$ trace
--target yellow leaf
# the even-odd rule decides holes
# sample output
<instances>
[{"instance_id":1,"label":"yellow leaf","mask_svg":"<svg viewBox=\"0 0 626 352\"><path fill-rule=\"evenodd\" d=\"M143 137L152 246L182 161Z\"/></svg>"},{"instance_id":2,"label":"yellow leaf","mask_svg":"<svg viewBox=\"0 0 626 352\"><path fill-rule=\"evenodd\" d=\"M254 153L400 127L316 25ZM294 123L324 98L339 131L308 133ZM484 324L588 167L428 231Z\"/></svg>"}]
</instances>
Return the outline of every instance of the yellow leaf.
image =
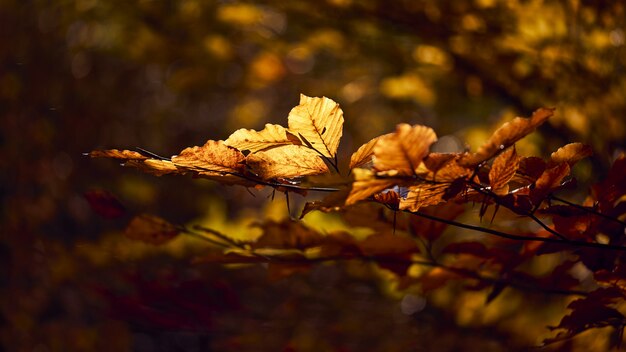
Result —
<instances>
[{"instance_id":1,"label":"yellow leaf","mask_svg":"<svg viewBox=\"0 0 626 352\"><path fill-rule=\"evenodd\" d=\"M246 164L250 167L251 171L263 179L288 178L310 175L318 175L329 171L327 166L315 151L303 146L293 145L286 145L264 151L260 151L247 157Z\"/></svg>"},{"instance_id":2,"label":"yellow leaf","mask_svg":"<svg viewBox=\"0 0 626 352\"><path fill-rule=\"evenodd\" d=\"M140 241L156 245L161 245L171 240L179 234L179 229L174 225L159 217L148 214L142 214L133 218L125 230L125 236L131 239Z\"/></svg>"},{"instance_id":3,"label":"yellow leaf","mask_svg":"<svg viewBox=\"0 0 626 352\"><path fill-rule=\"evenodd\" d=\"M513 147L509 147L507 150L496 157L489 172L489 178L492 192L499 195L505 195L508 191L508 182L512 179L519 167L520 162L520 158Z\"/></svg>"},{"instance_id":4,"label":"yellow leaf","mask_svg":"<svg viewBox=\"0 0 626 352\"><path fill-rule=\"evenodd\" d=\"M344 120L342 111L337 103L330 99L325 97L320 98L301 95L300 104L292 109L288 117L288 121L289 131L303 139L304 143L324 156L330 158L334 158L336 154L340 139L342 135L342 128Z\"/></svg>"},{"instance_id":5,"label":"yellow leaf","mask_svg":"<svg viewBox=\"0 0 626 352\"><path fill-rule=\"evenodd\" d=\"M220 176L226 174L239 173L243 172L245 156L239 151L234 148L225 145L223 141L215 141L209 140L201 147L198 146L186 148L177 156L172 157L172 161L176 166L188 169L196 172L200 175L213 176Z\"/></svg>"},{"instance_id":6,"label":"yellow leaf","mask_svg":"<svg viewBox=\"0 0 626 352\"><path fill-rule=\"evenodd\" d=\"M171 162L166 160L152 159L147 159L142 161L140 160L129 160L123 164L124 166L133 167L138 169L144 172L152 174L157 176L161 176L166 174L179 173L184 173L184 170L179 169Z\"/></svg>"},{"instance_id":7,"label":"yellow leaf","mask_svg":"<svg viewBox=\"0 0 626 352\"><path fill-rule=\"evenodd\" d=\"M424 183L418 185L410 186L407 197L400 200L399 209L402 210L417 211L422 207L439 204L444 202L443 197L445 195L446 189L451 185L448 183Z\"/></svg>"},{"instance_id":8,"label":"yellow leaf","mask_svg":"<svg viewBox=\"0 0 626 352\"><path fill-rule=\"evenodd\" d=\"M144 160L149 158L135 151L125 150L112 149L110 150L97 150L91 151L88 155L93 158L109 158L131 160Z\"/></svg>"},{"instance_id":9,"label":"yellow leaf","mask_svg":"<svg viewBox=\"0 0 626 352\"><path fill-rule=\"evenodd\" d=\"M568 163L570 167L579 161L584 158L592 155L592 150L590 146L580 143L570 143L560 148L556 151L551 154L550 160L547 167L551 167L558 164L566 162Z\"/></svg>"},{"instance_id":10,"label":"yellow leaf","mask_svg":"<svg viewBox=\"0 0 626 352\"><path fill-rule=\"evenodd\" d=\"M257 131L249 129L240 129L231 134L224 143L225 145L233 147L241 151L245 151L246 150L252 153L278 146L295 144L297 145L301 144L300 140L289 132L283 126L272 124L266 124L264 129L260 131Z\"/></svg>"},{"instance_id":11,"label":"yellow leaf","mask_svg":"<svg viewBox=\"0 0 626 352\"><path fill-rule=\"evenodd\" d=\"M374 154L374 147L377 142L382 136L378 136L370 140L370 141L358 148L358 150L352 154L349 165L350 169L361 167L372 161L372 158Z\"/></svg>"},{"instance_id":12,"label":"yellow leaf","mask_svg":"<svg viewBox=\"0 0 626 352\"><path fill-rule=\"evenodd\" d=\"M437 138L435 133L431 128L419 125L411 126L407 124L399 124L396 129L395 133L382 136L380 138L374 147L374 169L378 171L392 171L400 176L411 176L415 174L419 167L422 160L429 152L430 145L435 142Z\"/></svg>"},{"instance_id":13,"label":"yellow leaf","mask_svg":"<svg viewBox=\"0 0 626 352\"><path fill-rule=\"evenodd\" d=\"M475 166L491 158L497 154L532 132L540 125L544 123L547 119L553 115L554 109L544 108L540 108L534 112L531 118L516 117L511 121L504 124L494 132L487 142L482 145L475 154L466 154L459 163L465 166Z\"/></svg>"}]
</instances>

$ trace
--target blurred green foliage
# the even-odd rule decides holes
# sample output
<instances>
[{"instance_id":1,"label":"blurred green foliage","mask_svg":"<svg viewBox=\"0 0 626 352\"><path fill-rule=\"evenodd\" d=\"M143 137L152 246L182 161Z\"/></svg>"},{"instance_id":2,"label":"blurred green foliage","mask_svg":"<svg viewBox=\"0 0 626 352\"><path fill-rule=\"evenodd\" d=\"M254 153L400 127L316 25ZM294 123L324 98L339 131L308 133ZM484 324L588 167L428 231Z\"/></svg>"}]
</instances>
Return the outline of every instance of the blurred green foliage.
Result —
<instances>
[{"instance_id":1,"label":"blurred green foliage","mask_svg":"<svg viewBox=\"0 0 626 352\"><path fill-rule=\"evenodd\" d=\"M453 134L471 147L481 143L492 127L517 114L526 116L540 106L557 106L557 116L520 150L544 155L570 140L592 143L598 158L579 174L584 182L605 172L610 155L623 148L626 135L626 6L621 2L460 0L456 1L235 1L5 0L0 3L0 93L2 228L1 237L2 342L6 350L158 350L159 341L189 340L189 346L207 344L215 349L268 350L408 350L421 346L427 350L499 350L517 327L505 329L495 320L481 320L468 313L455 320L448 310L428 306L423 315L411 319L399 311L397 302L380 293L366 274L355 275L354 268L318 271L283 283L266 283L257 269L235 273L217 268L190 268L183 258L199 244L192 241L166 251L133 247L118 235L126 220L104 221L93 214L81 194L95 187L116 193L131 212L148 211L182 223L198 218L220 229L241 232L261 212L277 213L264 197L251 197L245 190L215 187L209 182L145 176L109 163L86 160L80 153L99 148L140 146L165 156L190 145L200 145L207 139L224 139L237 128L261 128L266 122L282 122L301 94L331 97L340 103L347 119L341 148L345 155L372 137L392 130L399 121L432 126L440 135ZM214 309L216 325L203 334L182 337L130 320L115 320L106 314L109 300L95 292L132 292L151 280L168 280L172 271L180 282L217 276L241 298L242 310ZM520 330L509 346L524 346L539 341ZM143 278L138 280L123 278L128 271ZM546 320L531 323L542 326L554 323ZM562 309L564 302L557 300L554 310ZM494 324L503 335L490 333Z\"/></svg>"}]
</instances>

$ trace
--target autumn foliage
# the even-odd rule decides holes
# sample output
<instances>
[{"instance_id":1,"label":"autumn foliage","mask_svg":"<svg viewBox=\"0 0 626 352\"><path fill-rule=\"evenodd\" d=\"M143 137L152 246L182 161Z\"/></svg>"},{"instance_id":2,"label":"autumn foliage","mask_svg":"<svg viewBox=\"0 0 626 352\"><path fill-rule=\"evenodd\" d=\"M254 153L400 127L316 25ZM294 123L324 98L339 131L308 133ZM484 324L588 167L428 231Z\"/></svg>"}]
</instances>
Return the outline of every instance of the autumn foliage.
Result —
<instances>
[{"instance_id":1,"label":"autumn foliage","mask_svg":"<svg viewBox=\"0 0 626 352\"><path fill-rule=\"evenodd\" d=\"M349 224L373 229L372 235L361 238L347 231L323 233L296 220L268 221L258 224L262 234L254 240L243 241L201 226L174 225L156 216L144 214L134 218L125 231L129 238L157 245L165 243L180 234L196 236L214 244L216 249L194 259L194 263L267 263L270 277L276 279L307 270L318 262L361 260L393 272L398 289L419 286L425 294L452 282L462 282L467 290L490 289L486 304L491 302L506 288L579 297L569 305L570 311L554 329L554 334L545 344L565 340L592 328L611 327L614 332L613 345L620 345L626 320L622 307L626 295L625 236L626 157L622 155L616 159L605 180L594 185L582 205L560 198L559 191L577 186L571 172L576 163L592 154L591 147L578 143L568 144L554 151L548 159L518 154L514 144L534 131L553 115L554 109L540 108L528 118L518 117L502 125L475 151L443 153L430 151L437 140L436 132L428 126L399 124L394 131L374 138L357 149L350 157L348 169L343 168L337 155L344 122L343 112L334 100L301 95L300 104L292 109L287 119L287 127L268 123L261 131L238 129L224 141L209 140L204 145L186 148L170 159L142 150L98 150L90 152L89 156L118 159L126 166L159 176L188 174L220 183L258 189L267 187L286 194L288 203L290 194L325 193L325 197L305 204L300 219L312 211L339 212ZM536 276L525 268L534 258L549 253L562 253L561 262L546 275ZM501 213L529 222L526 232L511 232L497 220ZM102 195L92 195L97 210L109 215L117 213L115 207L108 209ZM471 209L478 209L479 226L466 221ZM442 235L449 226L461 231L444 241ZM590 273L584 281L573 274L576 270ZM469 232L481 233L480 237L466 237ZM417 274L409 269L416 266L422 268Z\"/></svg>"}]
</instances>

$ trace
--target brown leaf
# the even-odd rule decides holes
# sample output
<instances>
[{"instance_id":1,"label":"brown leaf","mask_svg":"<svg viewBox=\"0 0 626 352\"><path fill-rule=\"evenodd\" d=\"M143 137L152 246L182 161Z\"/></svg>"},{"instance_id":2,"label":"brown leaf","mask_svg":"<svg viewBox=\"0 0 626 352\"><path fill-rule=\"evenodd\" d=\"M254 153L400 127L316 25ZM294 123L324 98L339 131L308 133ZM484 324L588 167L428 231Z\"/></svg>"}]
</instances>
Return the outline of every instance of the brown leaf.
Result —
<instances>
[{"instance_id":1,"label":"brown leaf","mask_svg":"<svg viewBox=\"0 0 626 352\"><path fill-rule=\"evenodd\" d=\"M451 160L458 158L460 154L456 153L430 153L422 160L427 168L434 173L435 173L442 168L450 163Z\"/></svg>"},{"instance_id":2,"label":"brown leaf","mask_svg":"<svg viewBox=\"0 0 626 352\"><path fill-rule=\"evenodd\" d=\"M355 180L352 184L345 205L351 205L361 200L366 199L372 195L404 182L402 180L393 178L375 178L371 171L357 168L358 169L354 169Z\"/></svg>"},{"instance_id":3,"label":"brown leaf","mask_svg":"<svg viewBox=\"0 0 626 352\"><path fill-rule=\"evenodd\" d=\"M131 239L136 240L155 245L161 245L168 242L174 238L180 233L179 228L163 219L154 215L146 214L142 214L133 218L125 230L125 236Z\"/></svg>"},{"instance_id":4,"label":"brown leaf","mask_svg":"<svg viewBox=\"0 0 626 352\"><path fill-rule=\"evenodd\" d=\"M531 195L535 203L556 188L560 187L564 178L569 175L570 171L570 166L566 163L562 163L550 168L546 169L535 183L535 188L531 190Z\"/></svg>"},{"instance_id":5,"label":"brown leaf","mask_svg":"<svg viewBox=\"0 0 626 352\"><path fill-rule=\"evenodd\" d=\"M124 163L124 166L136 168L144 172L152 174L157 176L161 176L166 174L179 173L183 173L186 171L178 168L172 162L167 160L153 159L147 159L145 160L129 160Z\"/></svg>"},{"instance_id":6,"label":"brown leaf","mask_svg":"<svg viewBox=\"0 0 626 352\"><path fill-rule=\"evenodd\" d=\"M317 153L311 149L303 146L291 145L286 145L247 155L246 163L250 168L252 172L256 174L263 179L288 178L310 175L317 175L325 173L329 171L327 166Z\"/></svg>"},{"instance_id":7,"label":"brown leaf","mask_svg":"<svg viewBox=\"0 0 626 352\"><path fill-rule=\"evenodd\" d=\"M214 176L220 176L225 174L242 173L244 169L243 161L245 157L241 152L234 148L225 145L223 141L217 141L209 140L201 147L195 146L184 149L179 155L172 157L172 161L176 166L185 168L196 172L201 175Z\"/></svg>"},{"instance_id":8,"label":"brown leaf","mask_svg":"<svg viewBox=\"0 0 626 352\"><path fill-rule=\"evenodd\" d=\"M399 175L402 176L412 176L416 173L423 159L429 152L429 146L437 140L436 134L431 128L419 125L411 126L407 124L399 124L396 129L395 133L382 136L380 138L374 147L374 170L381 172L386 172L391 176Z\"/></svg>"},{"instance_id":9,"label":"brown leaf","mask_svg":"<svg viewBox=\"0 0 626 352\"><path fill-rule=\"evenodd\" d=\"M416 185L408 187L409 191L406 198L400 200L399 210L407 210L412 212L417 211L422 207L439 204L444 202L443 197L446 193L447 188L450 186L450 183L424 183Z\"/></svg>"},{"instance_id":10,"label":"brown leaf","mask_svg":"<svg viewBox=\"0 0 626 352\"><path fill-rule=\"evenodd\" d=\"M109 158L131 160L144 160L149 158L135 151L125 150L112 149L110 150L97 150L91 151L88 155L93 158Z\"/></svg>"},{"instance_id":11,"label":"brown leaf","mask_svg":"<svg viewBox=\"0 0 626 352\"><path fill-rule=\"evenodd\" d=\"M400 201L400 197L398 193L394 191L389 191L380 193L374 195L374 200L379 203L389 205L397 209Z\"/></svg>"},{"instance_id":12,"label":"brown leaf","mask_svg":"<svg viewBox=\"0 0 626 352\"><path fill-rule=\"evenodd\" d=\"M461 165L457 162L461 159L461 154L444 154L432 153L425 159L424 163L431 172L422 177L427 180L437 182L452 182L460 178L468 177L472 173L472 169Z\"/></svg>"},{"instance_id":13,"label":"brown leaf","mask_svg":"<svg viewBox=\"0 0 626 352\"><path fill-rule=\"evenodd\" d=\"M255 153L259 151L283 145L289 145L293 144L298 145L302 144L298 138L289 132L283 126L272 124L266 124L264 129L260 131L256 131L251 129L240 129L231 134L224 143L225 145L236 148L241 151L248 151L251 153Z\"/></svg>"},{"instance_id":14,"label":"brown leaf","mask_svg":"<svg viewBox=\"0 0 626 352\"><path fill-rule=\"evenodd\" d=\"M498 195L505 195L508 191L508 184L515 174L519 166L520 159L513 147L512 146L495 158L489 173L489 178L492 192Z\"/></svg>"},{"instance_id":15,"label":"brown leaf","mask_svg":"<svg viewBox=\"0 0 626 352\"><path fill-rule=\"evenodd\" d=\"M584 158L592 155L592 150L590 146L580 143L570 143L560 148L556 151L551 154L550 160L548 163L548 167L550 167L562 163L567 163L571 167L579 161Z\"/></svg>"},{"instance_id":16,"label":"brown leaf","mask_svg":"<svg viewBox=\"0 0 626 352\"><path fill-rule=\"evenodd\" d=\"M309 97L301 94L300 100L300 104L292 109L288 117L288 121L289 131L295 135L301 137L305 143L325 157L334 158L336 154L342 133L342 129L344 120L342 111L337 103L330 99L325 97Z\"/></svg>"},{"instance_id":17,"label":"brown leaf","mask_svg":"<svg viewBox=\"0 0 626 352\"><path fill-rule=\"evenodd\" d=\"M337 211L344 207L346 200L350 190L348 189L343 189L337 192L333 192L325 197L320 201L314 201L305 203L304 207L300 216L301 220L305 215L314 210L325 212Z\"/></svg>"},{"instance_id":18,"label":"brown leaf","mask_svg":"<svg viewBox=\"0 0 626 352\"><path fill-rule=\"evenodd\" d=\"M382 136L378 136L370 140L370 141L358 148L358 150L352 154L349 165L350 169L361 167L371 162L374 154L374 147L377 142Z\"/></svg>"},{"instance_id":19,"label":"brown leaf","mask_svg":"<svg viewBox=\"0 0 626 352\"><path fill-rule=\"evenodd\" d=\"M516 117L511 121L504 124L494 132L487 142L480 147L476 153L466 155L460 162L463 166L473 167L491 158L532 132L540 125L544 123L547 119L553 115L554 109L544 108L540 108L534 112L531 118Z\"/></svg>"}]
</instances>

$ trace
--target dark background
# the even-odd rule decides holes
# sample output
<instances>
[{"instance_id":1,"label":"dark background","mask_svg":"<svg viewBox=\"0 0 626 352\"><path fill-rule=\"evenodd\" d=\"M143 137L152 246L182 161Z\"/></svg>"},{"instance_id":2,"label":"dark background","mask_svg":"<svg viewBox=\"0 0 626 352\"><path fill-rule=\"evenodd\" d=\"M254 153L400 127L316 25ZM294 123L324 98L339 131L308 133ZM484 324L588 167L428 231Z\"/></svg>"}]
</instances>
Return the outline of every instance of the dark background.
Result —
<instances>
[{"instance_id":1,"label":"dark background","mask_svg":"<svg viewBox=\"0 0 626 352\"><path fill-rule=\"evenodd\" d=\"M596 156L575 171L582 186L605 174L611 157L624 147L626 132L626 8L619 2L600 1L590 5L576 2L474 1L222 1L17 1L0 1L0 93L2 229L0 248L2 346L10 351L114 350L336 350L497 350L536 343L535 330L523 331L497 321L459 318L461 308L429 305L420 314L403 314L401 307L407 296L390 292L380 275L362 267L319 266L308 274L268 283L262 266L236 270L189 265L189 258L203 248L189 239L160 250L126 240L120 233L131 215L148 211L176 223L197 222L244 237L249 221L284 216L284 207L240 189L182 177L154 177L121 167L111 160L91 160L81 154L97 148L142 148L168 156L209 139L223 139L240 127L259 129L266 123L285 123L289 110L298 103L299 94L330 97L341 105L346 119L340 152L344 157L370 138L391 131L398 122L426 124L462 147L479 145L498 124L516 115L527 116L539 106L557 107L556 117L517 147L521 154L547 155L565 142L580 141L593 145ZM95 189L110 191L127 207L128 216L114 220L102 219L92 211L82 194Z\"/></svg>"}]
</instances>

